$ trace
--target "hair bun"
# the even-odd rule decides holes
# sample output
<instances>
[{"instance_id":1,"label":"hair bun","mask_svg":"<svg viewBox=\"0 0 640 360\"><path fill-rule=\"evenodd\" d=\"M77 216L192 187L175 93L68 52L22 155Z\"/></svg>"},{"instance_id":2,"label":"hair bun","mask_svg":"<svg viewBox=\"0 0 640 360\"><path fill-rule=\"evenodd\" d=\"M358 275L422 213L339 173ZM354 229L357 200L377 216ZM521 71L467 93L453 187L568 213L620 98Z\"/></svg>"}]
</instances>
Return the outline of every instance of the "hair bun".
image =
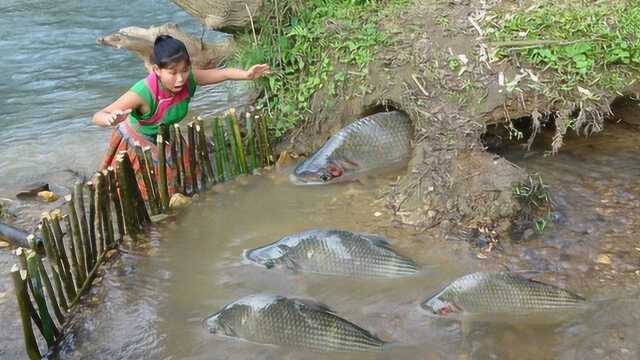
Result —
<instances>
[{"instance_id":1,"label":"hair bun","mask_svg":"<svg viewBox=\"0 0 640 360\"><path fill-rule=\"evenodd\" d=\"M175 39L170 35L162 34L164 35L158 35L155 40L154 42L154 46L157 45L162 42L166 40L173 39Z\"/></svg>"}]
</instances>

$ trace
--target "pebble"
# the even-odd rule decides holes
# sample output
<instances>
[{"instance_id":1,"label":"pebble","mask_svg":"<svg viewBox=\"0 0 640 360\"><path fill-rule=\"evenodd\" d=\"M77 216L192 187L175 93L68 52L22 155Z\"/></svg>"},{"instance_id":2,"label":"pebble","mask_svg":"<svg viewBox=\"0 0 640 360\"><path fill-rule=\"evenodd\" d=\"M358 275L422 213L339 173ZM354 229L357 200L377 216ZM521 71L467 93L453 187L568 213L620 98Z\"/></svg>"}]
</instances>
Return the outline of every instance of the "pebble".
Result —
<instances>
[{"instance_id":1,"label":"pebble","mask_svg":"<svg viewBox=\"0 0 640 360\"><path fill-rule=\"evenodd\" d=\"M56 201L59 197L58 195L50 191L40 191L42 192L38 192L37 195L40 199L46 202L51 202Z\"/></svg>"},{"instance_id":2,"label":"pebble","mask_svg":"<svg viewBox=\"0 0 640 360\"><path fill-rule=\"evenodd\" d=\"M175 193L171 198L169 202L169 207L173 209L176 209L183 208L190 205L192 203L192 199L191 199L184 195L179 193Z\"/></svg>"},{"instance_id":3,"label":"pebble","mask_svg":"<svg viewBox=\"0 0 640 360\"><path fill-rule=\"evenodd\" d=\"M9 247L10 245L9 243L4 241L0 241L0 249L3 248Z\"/></svg>"},{"instance_id":4,"label":"pebble","mask_svg":"<svg viewBox=\"0 0 640 360\"><path fill-rule=\"evenodd\" d=\"M604 254L602 254L597 257L596 262L599 264L611 265L611 260L609 256Z\"/></svg>"},{"instance_id":5,"label":"pebble","mask_svg":"<svg viewBox=\"0 0 640 360\"><path fill-rule=\"evenodd\" d=\"M379 212L375 212L373 215L376 217L378 217L382 216L382 213L378 211Z\"/></svg>"}]
</instances>

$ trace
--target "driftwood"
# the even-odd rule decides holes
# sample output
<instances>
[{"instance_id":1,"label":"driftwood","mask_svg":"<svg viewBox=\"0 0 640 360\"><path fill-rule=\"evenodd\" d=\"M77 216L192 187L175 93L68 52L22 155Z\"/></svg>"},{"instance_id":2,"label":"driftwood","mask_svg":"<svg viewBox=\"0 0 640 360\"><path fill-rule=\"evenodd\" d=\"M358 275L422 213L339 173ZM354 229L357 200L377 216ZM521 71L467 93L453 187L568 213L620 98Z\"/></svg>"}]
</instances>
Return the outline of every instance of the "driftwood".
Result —
<instances>
[{"instance_id":1,"label":"driftwood","mask_svg":"<svg viewBox=\"0 0 640 360\"><path fill-rule=\"evenodd\" d=\"M239 29L243 29L251 26L251 19L260 14L264 1L262 0L171 0L176 4L198 20L208 28L228 32L233 32Z\"/></svg>"},{"instance_id":2,"label":"driftwood","mask_svg":"<svg viewBox=\"0 0 640 360\"><path fill-rule=\"evenodd\" d=\"M149 28L131 27L122 28L118 32L98 38L97 44L109 46L119 49L126 49L134 53L143 60L146 68L150 71L151 67L149 59L155 39L158 35L168 34L184 42L190 55L193 66L197 68L204 69L212 68L221 65L224 60L233 54L234 48L233 38L229 37L222 41L214 43L204 43L198 38L192 36L180 30L176 24L168 23L157 27L153 26Z\"/></svg>"}]
</instances>

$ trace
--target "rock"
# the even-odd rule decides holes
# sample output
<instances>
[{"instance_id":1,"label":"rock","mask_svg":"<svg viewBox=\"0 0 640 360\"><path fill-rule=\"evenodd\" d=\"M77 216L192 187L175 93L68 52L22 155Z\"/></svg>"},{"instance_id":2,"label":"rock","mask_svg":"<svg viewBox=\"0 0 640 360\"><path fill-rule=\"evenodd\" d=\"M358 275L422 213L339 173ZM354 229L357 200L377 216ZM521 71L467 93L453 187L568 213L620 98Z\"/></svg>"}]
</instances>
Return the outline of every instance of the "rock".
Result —
<instances>
[{"instance_id":1,"label":"rock","mask_svg":"<svg viewBox=\"0 0 640 360\"><path fill-rule=\"evenodd\" d=\"M37 182L24 186L15 196L19 199L24 199L35 198L39 192L46 191L50 191L49 184L42 182Z\"/></svg>"},{"instance_id":2,"label":"rock","mask_svg":"<svg viewBox=\"0 0 640 360\"><path fill-rule=\"evenodd\" d=\"M0 249L9 247L10 245L10 243L4 241L0 241Z\"/></svg>"},{"instance_id":3,"label":"rock","mask_svg":"<svg viewBox=\"0 0 640 360\"><path fill-rule=\"evenodd\" d=\"M522 239L526 241L529 240L535 235L535 231L532 229L527 229L523 232Z\"/></svg>"},{"instance_id":4,"label":"rock","mask_svg":"<svg viewBox=\"0 0 640 360\"><path fill-rule=\"evenodd\" d=\"M56 201L59 197L58 195L50 191L41 191L37 193L37 196L43 201L47 202L51 202Z\"/></svg>"},{"instance_id":5,"label":"rock","mask_svg":"<svg viewBox=\"0 0 640 360\"><path fill-rule=\"evenodd\" d=\"M169 202L169 207L172 209L178 209L183 208L188 206L192 203L192 199L182 194L178 193L175 193L171 198Z\"/></svg>"},{"instance_id":6,"label":"rock","mask_svg":"<svg viewBox=\"0 0 640 360\"><path fill-rule=\"evenodd\" d=\"M597 257L596 262L599 264L611 265L611 260L609 256L604 254L602 254Z\"/></svg>"}]
</instances>

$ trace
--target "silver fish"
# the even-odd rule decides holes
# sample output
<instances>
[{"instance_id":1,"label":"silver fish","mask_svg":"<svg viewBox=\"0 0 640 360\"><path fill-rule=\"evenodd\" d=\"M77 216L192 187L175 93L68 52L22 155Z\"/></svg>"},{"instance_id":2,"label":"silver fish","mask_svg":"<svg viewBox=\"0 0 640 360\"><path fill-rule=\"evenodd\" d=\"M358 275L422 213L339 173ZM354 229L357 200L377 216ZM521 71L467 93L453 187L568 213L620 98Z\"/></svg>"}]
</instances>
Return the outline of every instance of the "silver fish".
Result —
<instances>
[{"instance_id":1,"label":"silver fish","mask_svg":"<svg viewBox=\"0 0 640 360\"><path fill-rule=\"evenodd\" d=\"M458 313L468 315L501 315L521 317L544 315L555 315L567 314L571 310L581 310L588 306L586 299L567 290L551 285L540 282L510 272L488 273L479 272L466 275L455 280L441 291L426 300L421 304L422 308L438 315L446 315Z\"/></svg>"},{"instance_id":2,"label":"silver fish","mask_svg":"<svg viewBox=\"0 0 640 360\"><path fill-rule=\"evenodd\" d=\"M370 332L338 316L325 305L313 301L265 294L247 296L227 305L221 310L204 319L204 322L211 333L238 338L257 343L268 344L321 351L349 352L354 351L380 351L385 343Z\"/></svg>"},{"instance_id":3,"label":"silver fish","mask_svg":"<svg viewBox=\"0 0 640 360\"><path fill-rule=\"evenodd\" d=\"M302 185L317 185L352 180L365 173L384 169L404 164L409 158L411 153L411 142L413 135L413 127L409 118L401 112L395 111L375 114L356 121L345 127L332 136L323 146L312 155L297 166L290 176L291 183Z\"/></svg>"},{"instance_id":4,"label":"silver fish","mask_svg":"<svg viewBox=\"0 0 640 360\"><path fill-rule=\"evenodd\" d=\"M407 276L415 274L417 270L415 262L395 252L383 237L375 235L353 233L348 231L338 230L309 230L303 232L287 236L271 244L245 251L244 256L249 260L269 268L279 265L294 271L349 276L394 277Z\"/></svg>"}]
</instances>

